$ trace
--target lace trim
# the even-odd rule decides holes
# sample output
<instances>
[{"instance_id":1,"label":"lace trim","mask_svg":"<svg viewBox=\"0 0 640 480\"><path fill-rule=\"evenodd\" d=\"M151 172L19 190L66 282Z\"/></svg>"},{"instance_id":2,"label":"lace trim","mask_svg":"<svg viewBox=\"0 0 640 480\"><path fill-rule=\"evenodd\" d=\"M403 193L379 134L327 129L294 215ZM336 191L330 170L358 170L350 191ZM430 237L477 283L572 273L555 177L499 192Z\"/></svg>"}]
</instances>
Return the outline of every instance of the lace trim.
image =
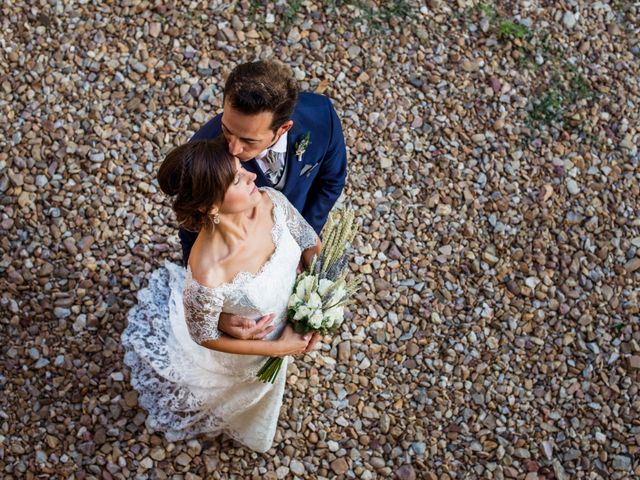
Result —
<instances>
[{"instance_id":1,"label":"lace trim","mask_svg":"<svg viewBox=\"0 0 640 480\"><path fill-rule=\"evenodd\" d=\"M274 193L278 198L278 202L282 207L285 213L287 227L291 235L299 246L303 251L316 245L318 237L315 231L293 205L288 200L280 191L274 191Z\"/></svg>"},{"instance_id":2,"label":"lace trim","mask_svg":"<svg viewBox=\"0 0 640 480\"><path fill-rule=\"evenodd\" d=\"M221 337L221 332L217 329L220 314L223 308L224 297L218 291L204 291L198 288L193 288L192 284L185 283L185 287L183 293L183 302L185 317L190 336L196 342L200 344L208 340L215 340Z\"/></svg>"}]
</instances>

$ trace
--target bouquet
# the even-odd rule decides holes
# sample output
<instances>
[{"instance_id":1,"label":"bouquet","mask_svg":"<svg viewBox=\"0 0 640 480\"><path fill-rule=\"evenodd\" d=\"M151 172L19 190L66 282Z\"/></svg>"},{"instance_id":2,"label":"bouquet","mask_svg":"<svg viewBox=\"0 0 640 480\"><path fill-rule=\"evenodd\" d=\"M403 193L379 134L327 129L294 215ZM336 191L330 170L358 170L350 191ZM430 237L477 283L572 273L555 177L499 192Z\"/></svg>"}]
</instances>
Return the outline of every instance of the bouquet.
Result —
<instances>
[{"instance_id":1,"label":"bouquet","mask_svg":"<svg viewBox=\"0 0 640 480\"><path fill-rule=\"evenodd\" d=\"M311 332L332 333L340 326L343 320L344 307L357 289L358 279L347 280L347 261L346 250L355 236L354 219L353 211L345 210L339 218L335 212L331 212L323 231L324 242L319 257L315 256L310 266L298 276L288 303L288 319L293 325L296 332L303 334ZM257 376L264 382L273 383L277 377L283 362L282 357L271 357L259 371Z\"/></svg>"}]
</instances>

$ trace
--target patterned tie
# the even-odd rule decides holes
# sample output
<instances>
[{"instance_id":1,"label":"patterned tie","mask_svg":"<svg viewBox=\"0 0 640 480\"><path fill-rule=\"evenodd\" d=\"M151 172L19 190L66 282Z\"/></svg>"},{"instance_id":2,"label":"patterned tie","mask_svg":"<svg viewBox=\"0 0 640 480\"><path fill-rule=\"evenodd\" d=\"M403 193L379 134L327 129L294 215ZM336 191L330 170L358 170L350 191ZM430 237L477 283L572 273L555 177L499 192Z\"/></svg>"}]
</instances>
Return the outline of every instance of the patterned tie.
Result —
<instances>
[{"instance_id":1,"label":"patterned tie","mask_svg":"<svg viewBox=\"0 0 640 480\"><path fill-rule=\"evenodd\" d=\"M265 174L269 179L274 186L276 186L280 180L284 171L285 157L285 152L276 152L272 150L269 150L263 160L267 167Z\"/></svg>"}]
</instances>

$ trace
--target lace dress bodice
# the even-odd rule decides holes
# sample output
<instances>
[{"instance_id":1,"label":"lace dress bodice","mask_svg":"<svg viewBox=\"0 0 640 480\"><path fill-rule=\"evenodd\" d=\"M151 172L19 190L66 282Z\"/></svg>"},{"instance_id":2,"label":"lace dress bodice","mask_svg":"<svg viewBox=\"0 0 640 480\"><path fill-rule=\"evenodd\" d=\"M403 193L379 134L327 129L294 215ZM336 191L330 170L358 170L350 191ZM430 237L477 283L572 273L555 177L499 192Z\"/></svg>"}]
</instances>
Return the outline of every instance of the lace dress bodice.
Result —
<instances>
[{"instance_id":1,"label":"lace dress bodice","mask_svg":"<svg viewBox=\"0 0 640 480\"><path fill-rule=\"evenodd\" d=\"M187 268L183 294L186 322L192 337L198 343L207 340L215 340L220 334L217 328L217 320L221 312L230 313L256 320L269 313L279 314L273 325L283 327L286 319L286 306L296 275L296 270L302 250L314 246L317 240L315 232L281 193L271 188L265 188L273 203L272 215L273 219L272 238L275 248L270 257L256 274L240 271L231 281L212 288L201 285L192 277L190 269ZM268 338L277 338L281 330L277 328ZM266 291L274 294L265 295Z\"/></svg>"},{"instance_id":2,"label":"lace dress bodice","mask_svg":"<svg viewBox=\"0 0 640 480\"><path fill-rule=\"evenodd\" d=\"M152 274L148 287L140 291L137 305L129 312L129 323L122 337L126 352L124 361L131 369L131 383L139 392L139 403L149 412L147 424L151 430L163 430L171 441L186 438L205 432L224 432L259 452L269 448L274 434L285 382L286 367L273 385L262 383L255 377L266 357L230 354L209 349L199 345L204 341L219 338L218 319L221 312L232 313L256 320L267 314L275 313L274 328L265 341L277 339L286 324L287 303L296 278L296 270L302 251L315 245L317 238L316 233L281 193L271 188L265 188L273 203L272 217L273 221L272 237L275 248L271 256L257 273L240 272L229 282L212 288L201 285L192 277L190 269L169 263Z\"/></svg>"}]
</instances>

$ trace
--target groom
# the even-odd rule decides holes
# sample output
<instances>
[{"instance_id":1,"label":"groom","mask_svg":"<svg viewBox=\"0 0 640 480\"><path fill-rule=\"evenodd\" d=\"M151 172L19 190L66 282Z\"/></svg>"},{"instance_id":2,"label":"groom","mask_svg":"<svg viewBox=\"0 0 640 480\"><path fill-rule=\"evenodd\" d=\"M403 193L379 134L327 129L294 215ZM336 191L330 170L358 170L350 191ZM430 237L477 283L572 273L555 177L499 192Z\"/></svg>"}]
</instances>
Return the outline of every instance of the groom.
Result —
<instances>
[{"instance_id":1,"label":"groom","mask_svg":"<svg viewBox=\"0 0 640 480\"><path fill-rule=\"evenodd\" d=\"M243 167L257 175L255 182L258 187L267 186L280 190L298 210L318 234L322 230L329 212L342 192L346 176L346 150L340 122L328 97L312 93L299 93L296 81L288 67L278 61L267 60L241 64L234 69L227 80L223 94L223 113L216 116L195 133L191 140L216 138L221 132L225 137L231 153L243 162ZM269 315L257 322L232 315L222 314L218 326L220 330L236 338L262 338L271 331ZM181 229L179 234L185 265L198 234Z\"/></svg>"}]
</instances>

